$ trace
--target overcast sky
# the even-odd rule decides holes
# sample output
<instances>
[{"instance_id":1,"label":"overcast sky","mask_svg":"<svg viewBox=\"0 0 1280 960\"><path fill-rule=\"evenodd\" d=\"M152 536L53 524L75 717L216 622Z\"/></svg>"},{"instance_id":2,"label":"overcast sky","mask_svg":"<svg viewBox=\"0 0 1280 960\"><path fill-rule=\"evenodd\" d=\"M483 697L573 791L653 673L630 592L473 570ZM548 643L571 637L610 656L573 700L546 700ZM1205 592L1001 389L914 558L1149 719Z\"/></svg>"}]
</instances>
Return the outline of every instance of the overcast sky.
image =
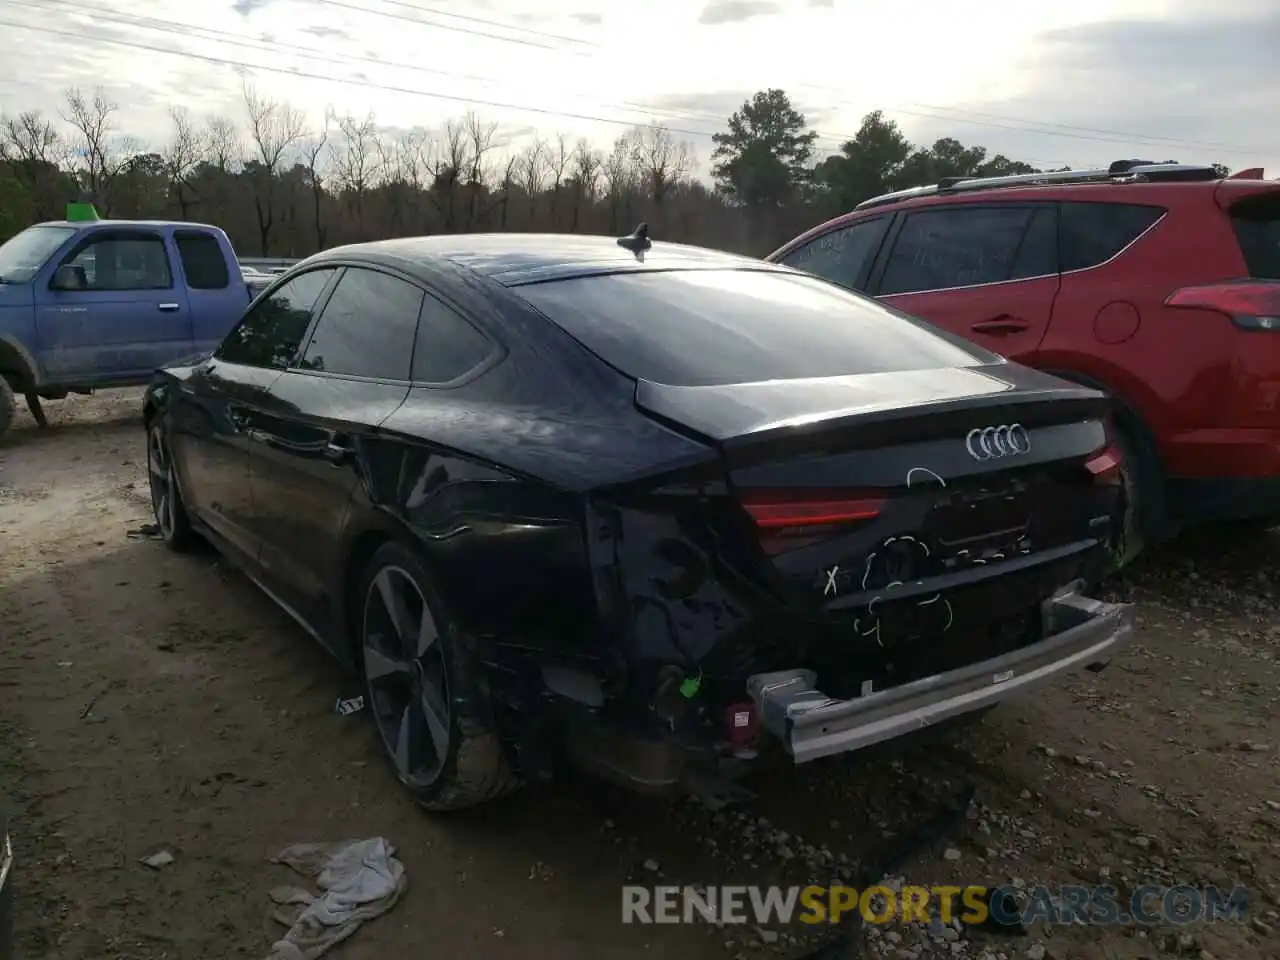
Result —
<instances>
[{"instance_id":1,"label":"overcast sky","mask_svg":"<svg viewBox=\"0 0 1280 960\"><path fill-rule=\"evenodd\" d=\"M830 150L854 132L865 112L882 108L917 143L948 136L1042 166L1102 164L1121 157L1259 165L1280 177L1280 0L1079 0L1010 6L1007 0L904 0L870 5L863 0L161 0L0 0L0 112L58 111L62 88L103 86L120 105L118 128L154 146L166 139L170 105L243 119L242 82L248 77L263 94L292 101L318 122L327 107L360 116L372 111L386 127L434 126L473 108L516 144L530 132L582 134L605 144L633 123L657 119L688 137L704 164L712 148L708 136L753 91L772 86L785 88L820 132L819 148Z\"/></svg>"}]
</instances>

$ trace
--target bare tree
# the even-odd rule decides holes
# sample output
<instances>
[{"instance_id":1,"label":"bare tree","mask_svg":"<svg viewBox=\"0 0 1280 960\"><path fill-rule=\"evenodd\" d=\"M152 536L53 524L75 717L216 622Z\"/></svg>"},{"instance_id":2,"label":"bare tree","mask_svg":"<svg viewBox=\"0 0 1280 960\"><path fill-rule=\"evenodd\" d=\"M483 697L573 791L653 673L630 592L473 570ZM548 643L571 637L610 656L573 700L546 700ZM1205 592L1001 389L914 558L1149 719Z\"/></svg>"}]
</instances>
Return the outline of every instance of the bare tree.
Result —
<instances>
[{"instance_id":1,"label":"bare tree","mask_svg":"<svg viewBox=\"0 0 1280 960\"><path fill-rule=\"evenodd\" d=\"M269 248L271 231L276 222L276 186L285 157L305 135L305 114L287 103L259 96L253 87L246 83L243 90L253 154L254 203L262 255L266 255Z\"/></svg>"},{"instance_id":2,"label":"bare tree","mask_svg":"<svg viewBox=\"0 0 1280 960\"><path fill-rule=\"evenodd\" d=\"M216 115L207 118L204 137L207 148L208 161L222 174L234 172L242 162L244 151L239 132L235 124L231 119Z\"/></svg>"},{"instance_id":3,"label":"bare tree","mask_svg":"<svg viewBox=\"0 0 1280 960\"><path fill-rule=\"evenodd\" d=\"M104 214L111 211L110 184L131 159L137 144L130 138L117 138L114 117L120 107L99 87L90 99L74 86L65 92L65 112L62 117L73 129L71 163L83 187L95 202L102 205Z\"/></svg>"},{"instance_id":4,"label":"bare tree","mask_svg":"<svg viewBox=\"0 0 1280 960\"><path fill-rule=\"evenodd\" d=\"M203 132L197 129L189 111L184 107L174 107L169 111L174 128L173 136L160 153L173 198L177 201L182 219L188 219L190 209L195 203L192 188L192 178L197 167L207 157L207 145Z\"/></svg>"},{"instance_id":5,"label":"bare tree","mask_svg":"<svg viewBox=\"0 0 1280 960\"><path fill-rule=\"evenodd\" d=\"M527 196L529 219L531 224L536 220L536 200L544 188L548 173L548 146L540 137L536 139L520 152L517 167L520 186Z\"/></svg>"},{"instance_id":6,"label":"bare tree","mask_svg":"<svg viewBox=\"0 0 1280 960\"><path fill-rule=\"evenodd\" d=\"M338 121L340 142L334 144L333 161L339 189L345 194L349 209L355 213L358 239L365 240L365 201L367 193L374 185L380 169L381 153L375 114L370 113L360 120L348 115Z\"/></svg>"},{"instance_id":7,"label":"bare tree","mask_svg":"<svg viewBox=\"0 0 1280 960\"><path fill-rule=\"evenodd\" d=\"M445 124L440 142L432 163L432 183L428 196L440 216L446 232L454 232L457 227L457 198L459 185L467 172L472 169L470 143L465 121L451 121Z\"/></svg>"},{"instance_id":8,"label":"bare tree","mask_svg":"<svg viewBox=\"0 0 1280 960\"><path fill-rule=\"evenodd\" d=\"M604 158L601 165L601 171L605 184L605 197L608 202L610 232L617 232L619 228L619 215L623 213L628 221L632 218L633 203L639 180L636 144L629 135L623 134L616 139L611 150Z\"/></svg>"},{"instance_id":9,"label":"bare tree","mask_svg":"<svg viewBox=\"0 0 1280 960\"><path fill-rule=\"evenodd\" d=\"M467 176L468 204L468 230L477 221L479 214L479 204L489 178L488 156L494 148L493 142L498 126L497 122L483 122L474 111L469 111L464 120L464 127L466 131L470 164Z\"/></svg>"},{"instance_id":10,"label":"bare tree","mask_svg":"<svg viewBox=\"0 0 1280 960\"><path fill-rule=\"evenodd\" d=\"M668 128L655 121L647 126L636 128L632 135L641 176L645 181L643 186L655 206L660 208L666 200L670 188L676 183L687 177L694 164L692 148L688 142L675 139Z\"/></svg>"},{"instance_id":11,"label":"bare tree","mask_svg":"<svg viewBox=\"0 0 1280 960\"><path fill-rule=\"evenodd\" d=\"M63 165L67 160L67 145L52 121L46 119L40 111L25 111L13 117L0 117L0 158L27 165L45 164L55 166Z\"/></svg>"},{"instance_id":12,"label":"bare tree","mask_svg":"<svg viewBox=\"0 0 1280 960\"><path fill-rule=\"evenodd\" d=\"M303 151L307 173L308 186L311 193L314 224L317 248L321 250L326 248L327 230L323 214L326 172L322 167L322 159L326 153L333 113L331 108L326 108L323 114L321 126L304 140Z\"/></svg>"},{"instance_id":13,"label":"bare tree","mask_svg":"<svg viewBox=\"0 0 1280 960\"><path fill-rule=\"evenodd\" d=\"M551 182L551 193L549 214L553 228L558 224L558 209L566 174L570 167L573 151L567 134L561 132L556 135L554 143L548 148L546 161Z\"/></svg>"},{"instance_id":14,"label":"bare tree","mask_svg":"<svg viewBox=\"0 0 1280 960\"><path fill-rule=\"evenodd\" d=\"M572 178L574 185L574 202L570 231L576 231L579 225L581 213L584 206L594 203L597 197L601 170L604 158L601 152L593 147L587 138L580 138L574 148L572 158Z\"/></svg>"}]
</instances>

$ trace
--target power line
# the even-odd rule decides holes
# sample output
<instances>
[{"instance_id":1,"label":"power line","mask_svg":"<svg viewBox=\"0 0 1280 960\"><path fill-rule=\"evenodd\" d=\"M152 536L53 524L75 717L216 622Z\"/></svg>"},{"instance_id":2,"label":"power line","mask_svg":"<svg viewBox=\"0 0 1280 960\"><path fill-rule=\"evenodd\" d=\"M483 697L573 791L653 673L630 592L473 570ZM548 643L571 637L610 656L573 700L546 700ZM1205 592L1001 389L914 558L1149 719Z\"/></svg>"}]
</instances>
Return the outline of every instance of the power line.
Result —
<instances>
[{"instance_id":1,"label":"power line","mask_svg":"<svg viewBox=\"0 0 1280 960\"><path fill-rule=\"evenodd\" d=\"M310 47L273 41L267 43L213 28L192 27L161 19L130 14L113 14L108 16L68 0L43 0L103 23L140 27L161 33L241 47L258 52L274 53L280 50L291 50L310 59L346 66L362 63L502 86L504 82L495 78L459 73L411 64L351 54L336 55ZM667 119L702 120L724 125L725 118L702 112L659 111L650 106L625 101L620 104L596 104L607 109L629 110ZM837 144L849 139L849 135L819 132L821 138ZM26 0L9 0L12 4L38 10L48 8ZM708 137L709 133L674 130L691 136ZM419 95L433 95L415 91ZM605 118L595 118L609 123ZM176 54L184 51L170 51Z\"/></svg>"},{"instance_id":2,"label":"power line","mask_svg":"<svg viewBox=\"0 0 1280 960\"><path fill-rule=\"evenodd\" d=\"M499 28L569 43L591 46L596 46L593 42L585 39L542 31L527 27L510 24L469 15L465 15L410 3L400 0L381 0L384 4L416 11Z\"/></svg>"},{"instance_id":3,"label":"power line","mask_svg":"<svg viewBox=\"0 0 1280 960\"><path fill-rule=\"evenodd\" d=\"M69 31L0 19L0 26L15 28L92 43L106 44L206 62L240 69L257 70L295 78L323 81L349 86L356 86L436 100L521 112L629 127L637 126L636 120L624 120L462 96L437 93L352 78L339 78L303 71L251 63L187 51L174 50L154 45L103 37L95 37ZM671 132L696 137L708 137L707 132L667 127Z\"/></svg>"},{"instance_id":4,"label":"power line","mask_svg":"<svg viewBox=\"0 0 1280 960\"><path fill-rule=\"evenodd\" d=\"M623 126L636 126L636 121L439 93L356 79L346 80L287 68L275 67L104 37L93 37L29 24L4 22L8 26L99 43L105 43L199 60L240 69L251 69L308 79L324 80L432 99ZM85 16L119 24L144 27L162 33L231 44L264 53L274 52L273 48L292 49L309 58L340 65L362 62L477 82L502 85L503 81L488 77L465 74L347 54L338 56L304 46L273 42L265 47L248 38L209 28L194 28L161 19L128 15L132 20L105 18L96 10L91 13L81 6ZM948 122L991 127L1074 139L1113 143L1141 143L1137 138L1122 140L1119 132L1113 137L1043 131L1015 125L979 122L932 113L895 108L894 112ZM666 117L724 124L725 118L694 111L665 111ZM624 109L664 118L664 112L649 105L625 101L621 104L603 104L606 109ZM853 138L849 134L816 131L821 139L839 143ZM671 132L701 138L711 136L707 131L670 128ZM1223 151L1258 156L1267 150L1223 147ZM338 0L319 0L365 12L376 13ZM398 18L426 27L448 27L409 18ZM220 35L226 39L199 36L191 30ZM1168 142L1194 144L1198 142L1165 138ZM76 6L66 0L52 0L69 8ZM12 0L15 4L41 9L35 5ZM833 90L813 85L802 85L819 90Z\"/></svg>"},{"instance_id":5,"label":"power line","mask_svg":"<svg viewBox=\"0 0 1280 960\"><path fill-rule=\"evenodd\" d=\"M1165 145L1213 149L1231 153L1258 156L1272 151L1222 143L1060 124L1012 116L1005 116L927 104L914 104L936 112L927 113L894 106L887 111L928 119L962 122L970 125L1098 142L1127 143L1152 146ZM417 19L356 6L340 0L315 0L320 3L375 15L400 19L425 26L446 26ZM598 43L584 39L563 37L523 27L480 20L516 33L553 37L596 49L603 49ZM442 11L420 7L402 0L381 0L389 5L450 16ZM996 123L950 117L948 113L966 114L1005 122ZM580 56L586 54L534 43L543 49ZM800 84L809 88L843 94L834 88L808 84ZM855 106L849 100L839 100L840 105ZM1066 131L1076 131L1077 135L1069 135ZM512 38L496 38L517 41Z\"/></svg>"},{"instance_id":6,"label":"power line","mask_svg":"<svg viewBox=\"0 0 1280 960\"><path fill-rule=\"evenodd\" d=\"M449 24L435 23L387 11L368 8L338 0L312 0L316 3L366 14L465 34L577 56L588 56L585 51L570 50L563 47L531 39L525 39L500 35ZM523 28L504 27L509 30L523 33Z\"/></svg>"}]
</instances>

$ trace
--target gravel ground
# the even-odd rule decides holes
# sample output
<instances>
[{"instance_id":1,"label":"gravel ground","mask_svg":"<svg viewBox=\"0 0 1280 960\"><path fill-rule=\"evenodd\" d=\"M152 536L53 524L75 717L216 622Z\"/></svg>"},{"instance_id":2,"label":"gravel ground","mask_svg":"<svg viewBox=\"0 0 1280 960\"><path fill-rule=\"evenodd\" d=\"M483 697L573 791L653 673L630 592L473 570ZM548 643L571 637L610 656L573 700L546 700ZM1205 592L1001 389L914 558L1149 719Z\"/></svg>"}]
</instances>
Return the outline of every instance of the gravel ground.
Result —
<instances>
[{"instance_id":1,"label":"gravel ground","mask_svg":"<svg viewBox=\"0 0 1280 960\"><path fill-rule=\"evenodd\" d=\"M652 801L577 777L535 786L482 810L443 819L422 815L394 788L364 717L336 715L334 701L353 690L314 644L250 584L212 556L179 557L126 533L148 520L143 439L135 390L49 404L53 430L41 434L27 418L0 446L0 623L0 776L16 799L19 956L143 960L264 956L279 930L269 918L267 891L288 879L266 859L287 843L382 835L397 845L411 880L405 901L331 953L338 960L409 955L542 958L795 956L814 940L813 929L710 925L623 926L620 884L808 883L848 874L901 832L923 800L975 782L978 797L959 833L899 868L893 883L1112 883L1124 890L1146 883L1242 884L1253 892L1248 922L1176 927L1035 926L1021 939L917 925L879 927L867 933L869 953L884 957L1077 958L1199 957L1238 960L1280 957L1280 735L1277 725L1279 535L1264 534L1233 544L1201 536L1152 555L1113 590L1139 606L1136 644L1100 676L1084 674L1031 700L1004 705L958 739L901 754L840 759L762 776L748 805L716 812L692 801ZM152 870L138 860L168 850L174 863Z\"/></svg>"}]
</instances>

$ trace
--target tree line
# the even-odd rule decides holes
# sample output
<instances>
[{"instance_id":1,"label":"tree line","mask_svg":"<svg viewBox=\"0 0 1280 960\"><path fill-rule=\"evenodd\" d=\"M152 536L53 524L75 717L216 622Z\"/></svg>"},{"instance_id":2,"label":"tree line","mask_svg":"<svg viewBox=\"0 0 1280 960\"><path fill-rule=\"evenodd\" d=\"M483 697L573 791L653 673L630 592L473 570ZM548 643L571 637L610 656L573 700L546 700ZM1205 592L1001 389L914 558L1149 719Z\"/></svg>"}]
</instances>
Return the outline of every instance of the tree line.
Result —
<instances>
[{"instance_id":1,"label":"tree line","mask_svg":"<svg viewBox=\"0 0 1280 960\"><path fill-rule=\"evenodd\" d=\"M198 220L220 225L243 255L300 257L334 245L403 235L487 231L626 233L643 219L656 237L762 256L802 230L883 192L959 176L986 176L1038 172L1031 166L946 137L926 147L912 144L894 121L876 110L863 118L856 134L828 156L818 157L817 134L782 89L757 92L727 119L725 131L713 135L712 184L697 179L694 146L657 121L633 127L605 146L561 133L534 137L515 149L501 136L499 124L471 112L436 129L386 130L373 114L311 117L289 102L267 96L245 84L242 117L196 116L185 107L170 110L170 131L163 143L145 144L119 127L120 106L103 91L67 90L55 117L35 110L0 116L0 241L35 221L61 218L69 200L90 199L104 217Z\"/></svg>"}]
</instances>

